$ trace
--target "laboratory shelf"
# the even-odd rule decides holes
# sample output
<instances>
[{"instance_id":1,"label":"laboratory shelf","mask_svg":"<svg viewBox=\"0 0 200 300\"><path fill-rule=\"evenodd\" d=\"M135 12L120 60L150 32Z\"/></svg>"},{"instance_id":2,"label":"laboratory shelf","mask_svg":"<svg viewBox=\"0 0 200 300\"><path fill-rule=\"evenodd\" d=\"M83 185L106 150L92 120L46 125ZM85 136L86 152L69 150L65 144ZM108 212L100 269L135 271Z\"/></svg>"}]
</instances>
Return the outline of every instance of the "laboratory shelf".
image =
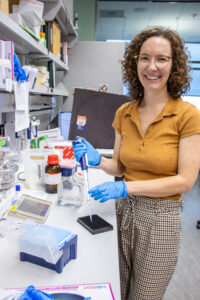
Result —
<instances>
[{"instance_id":1,"label":"laboratory shelf","mask_svg":"<svg viewBox=\"0 0 200 300\"><path fill-rule=\"evenodd\" d=\"M45 86L38 85L33 88L35 89L32 89L28 92L31 94L38 94L52 96L62 96L67 97L69 96L69 92L68 91L54 88L45 87Z\"/></svg>"},{"instance_id":2,"label":"laboratory shelf","mask_svg":"<svg viewBox=\"0 0 200 300\"><path fill-rule=\"evenodd\" d=\"M40 53L44 55L48 55L48 53L47 49L29 34L17 24L10 18L1 11L0 12L0 39L7 40L11 40L14 42L15 46L15 51L21 54Z\"/></svg>"},{"instance_id":3,"label":"laboratory shelf","mask_svg":"<svg viewBox=\"0 0 200 300\"><path fill-rule=\"evenodd\" d=\"M11 40L14 42L15 50L17 54L24 55L29 55L33 56L36 54L38 54L44 58L54 61L56 65L56 67L64 71L68 70L68 67L56 56L55 56L50 52L40 43L29 34L17 24L10 18L1 11L0 12L0 39L5 40Z\"/></svg>"},{"instance_id":4,"label":"laboratory shelf","mask_svg":"<svg viewBox=\"0 0 200 300\"><path fill-rule=\"evenodd\" d=\"M31 113L37 113L46 111L51 110L55 108L54 106L50 107L52 106L43 107L45 106L41 107L43 106L32 106L29 111Z\"/></svg>"},{"instance_id":5,"label":"laboratory shelf","mask_svg":"<svg viewBox=\"0 0 200 300\"><path fill-rule=\"evenodd\" d=\"M67 97L69 96L69 92L67 90L63 90L58 88L52 88L40 85L35 85L34 89L30 89L29 94L36 94L51 96L60 96ZM0 82L0 91L5 93L13 93L13 81L12 83L12 87L11 91L7 91L6 88L6 84L2 82Z\"/></svg>"},{"instance_id":6,"label":"laboratory shelf","mask_svg":"<svg viewBox=\"0 0 200 300\"><path fill-rule=\"evenodd\" d=\"M73 46L69 44L76 42L78 34L77 33L73 25L66 9L64 5L62 0L41 0L44 4L44 10L43 17L45 21L51 21L55 19L56 19L58 23L61 30L62 40L62 41L66 41L69 45L68 44L69 47Z\"/></svg>"},{"instance_id":7,"label":"laboratory shelf","mask_svg":"<svg viewBox=\"0 0 200 300\"><path fill-rule=\"evenodd\" d=\"M59 71L69 71L69 66L64 63L64 62L60 60L58 56L56 56L50 52L49 51L48 56L46 56L39 54L34 54L32 53L30 58L29 59L30 61L33 60L51 61L54 61L56 70Z\"/></svg>"},{"instance_id":8,"label":"laboratory shelf","mask_svg":"<svg viewBox=\"0 0 200 300\"><path fill-rule=\"evenodd\" d=\"M6 89L6 83L1 80L0 83L0 91L3 92L11 92L7 90ZM10 81L11 87L11 91L13 91L13 83L14 82Z\"/></svg>"},{"instance_id":9,"label":"laboratory shelf","mask_svg":"<svg viewBox=\"0 0 200 300\"><path fill-rule=\"evenodd\" d=\"M67 65L63 62L56 56L50 52L49 51L49 56L48 56L50 60L54 61L55 63L56 69L61 70L69 71L69 69L68 65Z\"/></svg>"}]
</instances>

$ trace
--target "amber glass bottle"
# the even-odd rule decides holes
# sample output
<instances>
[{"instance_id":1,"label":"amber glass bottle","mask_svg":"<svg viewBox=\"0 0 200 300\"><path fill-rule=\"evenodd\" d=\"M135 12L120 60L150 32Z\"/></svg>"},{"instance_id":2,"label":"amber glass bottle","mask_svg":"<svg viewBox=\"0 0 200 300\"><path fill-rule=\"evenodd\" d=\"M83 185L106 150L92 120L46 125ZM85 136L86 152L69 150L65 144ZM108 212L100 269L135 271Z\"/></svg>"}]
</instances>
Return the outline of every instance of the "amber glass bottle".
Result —
<instances>
[{"instance_id":1,"label":"amber glass bottle","mask_svg":"<svg viewBox=\"0 0 200 300\"><path fill-rule=\"evenodd\" d=\"M59 163L58 155L54 154L50 155L48 155L48 163L45 168L45 191L48 193L53 194L57 193L57 186L61 180L61 169Z\"/></svg>"}]
</instances>

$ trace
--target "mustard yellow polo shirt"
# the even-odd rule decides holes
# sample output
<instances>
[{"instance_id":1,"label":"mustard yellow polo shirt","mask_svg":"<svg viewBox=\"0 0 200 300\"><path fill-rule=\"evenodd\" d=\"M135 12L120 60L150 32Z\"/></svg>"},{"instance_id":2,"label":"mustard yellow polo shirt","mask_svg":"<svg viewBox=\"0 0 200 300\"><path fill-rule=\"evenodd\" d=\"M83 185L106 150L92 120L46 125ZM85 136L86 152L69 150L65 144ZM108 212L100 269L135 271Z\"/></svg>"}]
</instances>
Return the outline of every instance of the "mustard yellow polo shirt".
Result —
<instances>
[{"instance_id":1,"label":"mustard yellow polo shirt","mask_svg":"<svg viewBox=\"0 0 200 300\"><path fill-rule=\"evenodd\" d=\"M176 99L170 98L162 111L155 120L151 123L147 129L144 138L140 131L138 108L139 101L128 102L124 104L117 110L112 126L122 137L120 152L120 159L125 168L124 181L136 181L153 179L176 175L178 168L178 154L179 140L200 132L200 111L193 105L184 101L180 98ZM180 199L182 195L178 194L173 196L165 197L165 199Z\"/></svg>"}]
</instances>

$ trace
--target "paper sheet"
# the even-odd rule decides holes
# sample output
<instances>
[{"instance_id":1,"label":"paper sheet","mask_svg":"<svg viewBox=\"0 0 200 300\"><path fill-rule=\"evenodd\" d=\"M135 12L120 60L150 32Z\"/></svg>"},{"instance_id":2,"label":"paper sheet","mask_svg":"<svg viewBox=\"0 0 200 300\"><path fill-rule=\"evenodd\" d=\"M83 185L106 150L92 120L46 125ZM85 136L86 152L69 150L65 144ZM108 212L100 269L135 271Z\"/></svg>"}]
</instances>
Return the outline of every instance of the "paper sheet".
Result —
<instances>
[{"instance_id":1,"label":"paper sheet","mask_svg":"<svg viewBox=\"0 0 200 300\"><path fill-rule=\"evenodd\" d=\"M29 84L26 82L22 83L18 82L14 82L15 105L15 132L16 132L20 131L29 127Z\"/></svg>"},{"instance_id":2,"label":"paper sheet","mask_svg":"<svg viewBox=\"0 0 200 300\"><path fill-rule=\"evenodd\" d=\"M42 287L34 287L37 289L41 290L46 293L52 294L59 293L65 293L78 295L83 297L83 299L86 298L93 300L115 300L111 287L110 283L100 283L98 284L84 284L70 285ZM22 289L15 289L15 292L19 291L18 297L22 294Z\"/></svg>"},{"instance_id":3,"label":"paper sheet","mask_svg":"<svg viewBox=\"0 0 200 300\"><path fill-rule=\"evenodd\" d=\"M24 110L26 111L15 111L15 132L16 132L20 131L29 127L29 114L28 110Z\"/></svg>"},{"instance_id":4,"label":"paper sheet","mask_svg":"<svg viewBox=\"0 0 200 300\"><path fill-rule=\"evenodd\" d=\"M28 110L29 105L29 84L26 82L23 83L17 82L15 80L14 85L15 103L15 109L18 110L24 110L22 111Z\"/></svg>"}]
</instances>

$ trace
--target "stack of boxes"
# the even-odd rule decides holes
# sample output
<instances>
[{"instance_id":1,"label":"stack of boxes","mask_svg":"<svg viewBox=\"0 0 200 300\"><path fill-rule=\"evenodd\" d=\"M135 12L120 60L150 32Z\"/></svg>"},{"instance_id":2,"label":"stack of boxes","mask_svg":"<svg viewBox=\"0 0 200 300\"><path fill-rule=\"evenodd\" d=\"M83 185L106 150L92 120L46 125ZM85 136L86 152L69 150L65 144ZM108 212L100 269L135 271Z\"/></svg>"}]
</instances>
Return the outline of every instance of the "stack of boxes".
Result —
<instances>
[{"instance_id":1,"label":"stack of boxes","mask_svg":"<svg viewBox=\"0 0 200 300\"><path fill-rule=\"evenodd\" d=\"M7 15L9 15L9 3L8 2L10 1L6 0L1 0L0 3L0 10L6 14Z\"/></svg>"},{"instance_id":2,"label":"stack of boxes","mask_svg":"<svg viewBox=\"0 0 200 300\"><path fill-rule=\"evenodd\" d=\"M14 49L14 45L13 41L6 41L0 40L0 81L1 83L6 79L14 80L14 65L13 61Z\"/></svg>"}]
</instances>

